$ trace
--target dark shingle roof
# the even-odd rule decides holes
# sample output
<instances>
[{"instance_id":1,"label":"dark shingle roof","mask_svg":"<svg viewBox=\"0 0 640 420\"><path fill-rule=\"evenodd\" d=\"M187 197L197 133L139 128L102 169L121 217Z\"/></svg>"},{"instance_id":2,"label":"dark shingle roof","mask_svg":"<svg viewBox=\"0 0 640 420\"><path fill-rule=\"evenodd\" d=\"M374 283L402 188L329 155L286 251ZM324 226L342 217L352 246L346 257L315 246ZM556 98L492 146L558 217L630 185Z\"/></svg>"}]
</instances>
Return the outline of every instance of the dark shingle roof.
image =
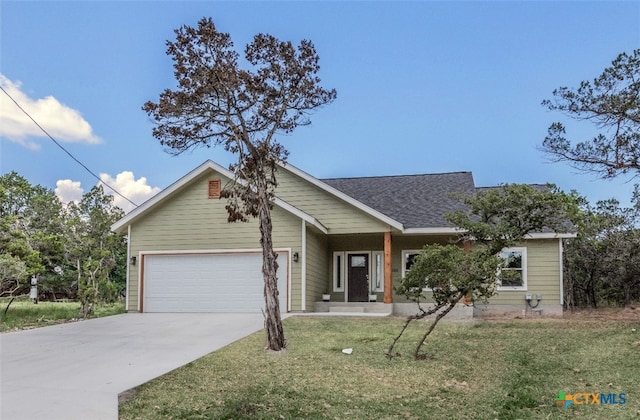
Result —
<instances>
[{"instance_id":1,"label":"dark shingle roof","mask_svg":"<svg viewBox=\"0 0 640 420\"><path fill-rule=\"evenodd\" d=\"M374 209L400 222L407 228L451 227L444 217L447 213L466 208L452 195L472 195L476 190L471 172L455 172L453 173L372 177L322 179L323 182Z\"/></svg>"}]
</instances>

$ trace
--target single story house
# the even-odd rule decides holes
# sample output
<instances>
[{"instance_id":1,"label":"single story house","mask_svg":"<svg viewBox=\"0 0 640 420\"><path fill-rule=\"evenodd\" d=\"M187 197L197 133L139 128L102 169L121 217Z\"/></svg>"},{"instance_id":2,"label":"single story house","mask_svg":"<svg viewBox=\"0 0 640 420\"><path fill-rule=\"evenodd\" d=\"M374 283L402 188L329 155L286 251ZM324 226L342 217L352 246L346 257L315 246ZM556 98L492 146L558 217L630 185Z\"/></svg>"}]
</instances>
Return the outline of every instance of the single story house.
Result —
<instances>
[{"instance_id":1,"label":"single story house","mask_svg":"<svg viewBox=\"0 0 640 420\"><path fill-rule=\"evenodd\" d=\"M278 283L281 312L346 311L379 311L401 314L415 312L415 305L394 292L394 287L402 280L414 257L425 245L453 241L459 233L443 217L462 206L450 193L473 193L477 190L470 172L417 175L330 179L319 180L288 163L278 169L278 185L272 214L274 246L278 254ZM128 235L126 307L130 312L259 312L264 304L258 222L227 223L226 199L220 197L220 190L234 178L231 172L209 159L115 223L111 230ZM478 305L466 311L468 316L492 313L522 312L534 305L541 298L538 308L546 313L562 313L562 238L574 236L570 234L534 233L518 247L504 251L510 262L509 267L521 272L520 281L498 287L498 294L486 305ZM323 295L329 295L329 302L323 302ZM526 295L533 296L529 304Z\"/></svg>"}]
</instances>

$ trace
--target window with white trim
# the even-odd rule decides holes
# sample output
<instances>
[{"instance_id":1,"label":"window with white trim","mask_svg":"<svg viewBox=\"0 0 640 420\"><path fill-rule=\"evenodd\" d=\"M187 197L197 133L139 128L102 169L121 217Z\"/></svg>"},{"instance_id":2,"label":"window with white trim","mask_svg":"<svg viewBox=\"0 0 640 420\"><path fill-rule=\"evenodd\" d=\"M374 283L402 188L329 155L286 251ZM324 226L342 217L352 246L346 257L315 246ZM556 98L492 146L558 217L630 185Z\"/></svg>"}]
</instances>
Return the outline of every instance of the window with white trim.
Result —
<instances>
[{"instance_id":1,"label":"window with white trim","mask_svg":"<svg viewBox=\"0 0 640 420\"><path fill-rule=\"evenodd\" d=\"M345 274L345 252L333 252L333 292L344 292Z\"/></svg>"},{"instance_id":2,"label":"window with white trim","mask_svg":"<svg viewBox=\"0 0 640 420\"><path fill-rule=\"evenodd\" d=\"M374 251L372 254L373 263L372 266L372 274L370 284L370 288L372 292L384 292L384 256L383 252L378 251Z\"/></svg>"},{"instance_id":3,"label":"window with white trim","mask_svg":"<svg viewBox=\"0 0 640 420\"><path fill-rule=\"evenodd\" d=\"M414 263L415 259L421 252L421 250L402 250L402 278L405 278L408 272ZM426 291L431 291L431 288L425 287L421 290Z\"/></svg>"},{"instance_id":4,"label":"window with white trim","mask_svg":"<svg viewBox=\"0 0 640 420\"><path fill-rule=\"evenodd\" d=\"M413 264L416 257L420 254L421 250L402 250L402 278L405 278L407 273Z\"/></svg>"},{"instance_id":5,"label":"window with white trim","mask_svg":"<svg viewBox=\"0 0 640 420\"><path fill-rule=\"evenodd\" d=\"M504 265L501 270L501 274L498 285L498 290L527 290L527 247L514 247L512 248L506 248L501 251L500 255L504 260ZM507 275L502 275L504 273Z\"/></svg>"}]
</instances>

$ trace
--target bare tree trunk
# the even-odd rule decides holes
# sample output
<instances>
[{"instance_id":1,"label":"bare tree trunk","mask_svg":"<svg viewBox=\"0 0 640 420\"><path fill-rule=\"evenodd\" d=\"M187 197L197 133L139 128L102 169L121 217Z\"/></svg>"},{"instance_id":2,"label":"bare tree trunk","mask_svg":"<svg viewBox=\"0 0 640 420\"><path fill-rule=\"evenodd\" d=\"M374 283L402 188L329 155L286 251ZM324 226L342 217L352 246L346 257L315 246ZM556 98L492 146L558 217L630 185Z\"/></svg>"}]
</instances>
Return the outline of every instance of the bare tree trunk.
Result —
<instances>
[{"instance_id":1,"label":"bare tree trunk","mask_svg":"<svg viewBox=\"0 0 640 420\"><path fill-rule=\"evenodd\" d=\"M573 312L575 308L575 300L574 281L573 276L569 273L565 273L564 280L565 278L565 286L564 290L565 296L565 304L567 309L571 312Z\"/></svg>"},{"instance_id":2,"label":"bare tree trunk","mask_svg":"<svg viewBox=\"0 0 640 420\"><path fill-rule=\"evenodd\" d=\"M420 312L414 315L408 316L403 327L398 335L393 341L386 353L387 358L390 359L395 356L392 353L395 346L411 322L415 320L419 320L424 318L435 313L443 307L445 306L445 302L432 308L428 311L424 311L419 305Z\"/></svg>"},{"instance_id":3,"label":"bare tree trunk","mask_svg":"<svg viewBox=\"0 0 640 420\"><path fill-rule=\"evenodd\" d=\"M454 301L450 303L445 309L445 310L437 314L437 315L426 332L424 334L416 347L414 354L415 360L420 359L420 353L419 355L420 350L424 343L426 339L434 329L441 319L450 312L461 299L463 294Z\"/></svg>"},{"instance_id":4,"label":"bare tree trunk","mask_svg":"<svg viewBox=\"0 0 640 420\"><path fill-rule=\"evenodd\" d=\"M276 260L277 256L273 249L272 234L272 226L270 214L270 203L265 181L265 183L260 182L257 191L258 196L261 242L263 253L263 264L262 269L264 281L264 293L266 309L265 326L267 342L269 350L278 351L284 349L286 346L279 305L279 292L277 288L277 272L278 264Z\"/></svg>"},{"instance_id":5,"label":"bare tree trunk","mask_svg":"<svg viewBox=\"0 0 640 420\"><path fill-rule=\"evenodd\" d=\"M595 285L594 273L592 272L591 271L588 286L588 290L589 296L592 302L593 308L595 309L597 308L597 304L595 290L596 286Z\"/></svg>"}]
</instances>

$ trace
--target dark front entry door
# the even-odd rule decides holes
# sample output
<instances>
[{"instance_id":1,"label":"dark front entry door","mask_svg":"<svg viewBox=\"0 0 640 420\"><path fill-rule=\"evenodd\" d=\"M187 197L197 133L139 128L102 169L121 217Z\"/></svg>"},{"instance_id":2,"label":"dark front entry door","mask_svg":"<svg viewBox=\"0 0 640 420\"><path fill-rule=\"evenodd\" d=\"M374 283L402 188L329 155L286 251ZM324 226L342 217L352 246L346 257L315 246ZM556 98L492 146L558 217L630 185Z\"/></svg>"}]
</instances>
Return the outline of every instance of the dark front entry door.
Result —
<instances>
[{"instance_id":1,"label":"dark front entry door","mask_svg":"<svg viewBox=\"0 0 640 420\"><path fill-rule=\"evenodd\" d=\"M368 254L349 254L348 263L348 302L368 302L368 284L369 262Z\"/></svg>"}]
</instances>

